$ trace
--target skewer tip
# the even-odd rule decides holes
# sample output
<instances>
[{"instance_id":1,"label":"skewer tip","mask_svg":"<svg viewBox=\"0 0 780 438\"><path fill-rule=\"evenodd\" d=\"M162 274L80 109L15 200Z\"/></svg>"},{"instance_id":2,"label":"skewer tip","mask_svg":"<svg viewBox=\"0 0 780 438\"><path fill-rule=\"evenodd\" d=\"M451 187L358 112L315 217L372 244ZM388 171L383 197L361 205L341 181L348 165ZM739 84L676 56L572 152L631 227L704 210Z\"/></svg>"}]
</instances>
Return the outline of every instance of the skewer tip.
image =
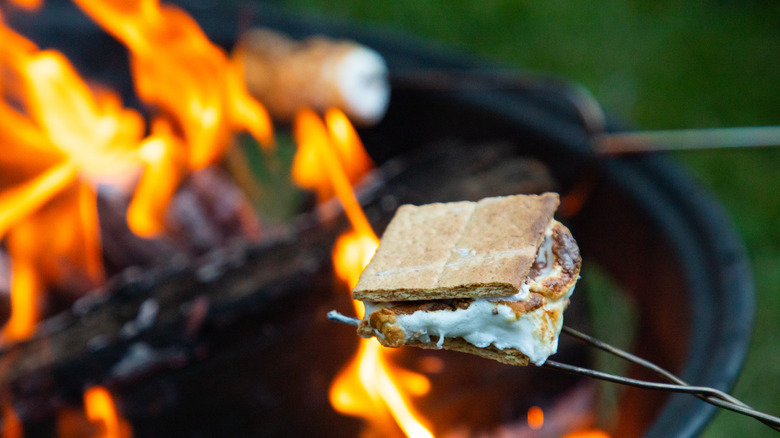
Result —
<instances>
[{"instance_id":1,"label":"skewer tip","mask_svg":"<svg viewBox=\"0 0 780 438\"><path fill-rule=\"evenodd\" d=\"M342 314L335 310L332 310L328 312L327 316L329 320L342 323L351 325L356 326L360 323L361 320L357 318L347 316Z\"/></svg>"}]
</instances>

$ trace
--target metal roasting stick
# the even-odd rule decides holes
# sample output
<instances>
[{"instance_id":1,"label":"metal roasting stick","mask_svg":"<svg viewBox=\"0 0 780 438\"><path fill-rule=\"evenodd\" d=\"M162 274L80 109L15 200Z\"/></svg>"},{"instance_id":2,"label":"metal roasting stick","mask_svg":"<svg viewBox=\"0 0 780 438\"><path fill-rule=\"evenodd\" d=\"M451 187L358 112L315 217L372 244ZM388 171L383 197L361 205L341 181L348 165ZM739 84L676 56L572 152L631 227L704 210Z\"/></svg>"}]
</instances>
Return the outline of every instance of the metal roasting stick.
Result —
<instances>
[{"instance_id":1,"label":"metal roasting stick","mask_svg":"<svg viewBox=\"0 0 780 438\"><path fill-rule=\"evenodd\" d=\"M670 372L646 360L569 327L563 325L562 332L583 342L654 372L666 380L673 383L673 385L662 384L627 378L573 366L562 364L548 360L543 366L575 374L584 375L626 385L648 389L665 390L673 392L680 392L691 393L702 400L716 406L755 418L775 430L780 431L780 418L755 410L739 400L728 394L714 388L706 387L695 387L688 384ZM597 372L600 376L590 375Z\"/></svg>"},{"instance_id":2,"label":"metal roasting stick","mask_svg":"<svg viewBox=\"0 0 780 438\"><path fill-rule=\"evenodd\" d=\"M551 75L511 70L466 68L462 69L403 70L391 72L391 80L394 87L443 91L477 91L527 92L557 94L565 99L577 113L595 152L599 155L608 156L637 153L683 150L696 150L753 147L780 147L780 126L764 126L642 131L606 132L606 115L598 100L582 85Z\"/></svg>"},{"instance_id":3,"label":"metal roasting stick","mask_svg":"<svg viewBox=\"0 0 780 438\"><path fill-rule=\"evenodd\" d=\"M757 127L734 127L726 128L692 129L624 132L604 133L596 134L593 138L594 150L601 155L612 155L647 152L683 150L692 150L749 147L771 147L780 145L780 126L761 126Z\"/></svg>"},{"instance_id":4,"label":"metal roasting stick","mask_svg":"<svg viewBox=\"0 0 780 438\"><path fill-rule=\"evenodd\" d=\"M608 353L646 368L652 371L671 383L661 383L629 378L549 360L539 366L556 370L624 385L647 389L679 393L689 393L712 405L754 418L769 426L776 431L780 431L780 418L755 410L732 396L714 388L689 385L668 371L646 360L571 328L564 326L561 332ZM330 320L355 326L360 323L360 319L344 315L332 309L327 315Z\"/></svg>"},{"instance_id":5,"label":"metal roasting stick","mask_svg":"<svg viewBox=\"0 0 780 438\"><path fill-rule=\"evenodd\" d=\"M358 318L350 317L342 314L334 310L328 312L327 316L329 320L355 326L358 326L361 320Z\"/></svg>"}]
</instances>

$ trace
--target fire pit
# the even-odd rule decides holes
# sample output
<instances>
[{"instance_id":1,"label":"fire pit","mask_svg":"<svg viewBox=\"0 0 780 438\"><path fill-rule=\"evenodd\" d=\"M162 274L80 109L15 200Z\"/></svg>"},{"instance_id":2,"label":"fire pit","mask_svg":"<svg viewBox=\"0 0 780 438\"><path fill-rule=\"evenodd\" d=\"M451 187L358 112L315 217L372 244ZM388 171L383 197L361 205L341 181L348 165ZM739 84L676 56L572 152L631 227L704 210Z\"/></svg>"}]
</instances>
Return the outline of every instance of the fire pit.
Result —
<instances>
[{"instance_id":1,"label":"fire pit","mask_svg":"<svg viewBox=\"0 0 780 438\"><path fill-rule=\"evenodd\" d=\"M563 195L563 218L580 244L586 270L566 316L567 324L587 331L598 323L588 297L601 285L589 281L588 272L599 272L633 303L636 314L631 350L675 372L689 383L728 390L737 377L751 331L752 285L744 249L717 203L671 162L661 155L603 159L591 153L588 134L565 88L525 81L510 90L491 86L430 88L414 81L414 71L461 71L485 67L463 57L429 49L423 44L350 27L303 19L265 4L236 11L230 8L190 10L212 39L228 47L236 40L237 17L251 17L252 24L278 29L297 38L318 33L355 39L379 51L403 81L396 84L388 113L380 124L360 131L368 152L381 169L358 193L374 228L380 233L399 204L460 200L523 192L558 191ZM324 218L302 212L289 231L255 246L241 241L196 260L176 260L163 267L125 271L108 283L108 296L80 301L73 311L46 322L43 336L7 350L3 356L4 384L30 437L53 435L58 411L79 404L85 384L108 385L137 436L357 436L363 422L334 412L327 398L330 383L352 354L357 342L354 330L327 321L326 312L333 308L348 312L350 305L345 289L334 277L329 254L336 235L348 227L340 213ZM536 368L512 368L457 354L399 350L394 361L429 376L433 389L419 400L419 408L441 436L470 436L508 430L516 434L531 433L524 418L530 406L541 406L548 415L547 424L562 424L559 434L596 424L601 393L591 382ZM37 37L39 45L61 47L87 75L117 87L133 103L124 52L67 4L52 3L36 18L9 17L17 30ZM603 427L615 436L687 436L701 431L715 408L691 397L627 390ZM563 343L556 360L592 366L591 354L578 344ZM628 372L648 379L637 369Z\"/></svg>"}]
</instances>

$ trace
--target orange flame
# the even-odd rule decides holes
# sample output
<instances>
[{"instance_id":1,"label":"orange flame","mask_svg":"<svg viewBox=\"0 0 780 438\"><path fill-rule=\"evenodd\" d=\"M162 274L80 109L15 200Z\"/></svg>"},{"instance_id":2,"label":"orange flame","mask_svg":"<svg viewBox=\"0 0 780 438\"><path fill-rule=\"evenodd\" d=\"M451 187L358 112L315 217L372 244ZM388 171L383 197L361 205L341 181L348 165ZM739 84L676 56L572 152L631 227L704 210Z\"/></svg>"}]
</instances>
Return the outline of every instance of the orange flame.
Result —
<instances>
[{"instance_id":1,"label":"orange flame","mask_svg":"<svg viewBox=\"0 0 780 438\"><path fill-rule=\"evenodd\" d=\"M183 134L187 150L188 165L192 169L200 169L217 161L228 146L232 129L248 130L262 144L271 146L272 142L272 129L270 119L265 109L249 95L244 84L239 58L231 62L223 50L211 43L195 21L181 9L168 5L160 5L158 0L74 0L82 10L129 49L136 91L141 99L171 116Z\"/></svg>"},{"instance_id":2,"label":"orange flame","mask_svg":"<svg viewBox=\"0 0 780 438\"><path fill-rule=\"evenodd\" d=\"M43 5L43 0L12 0L11 3L19 7L29 11L37 11Z\"/></svg>"},{"instance_id":3,"label":"orange flame","mask_svg":"<svg viewBox=\"0 0 780 438\"><path fill-rule=\"evenodd\" d=\"M305 187L315 188L321 185L329 185L332 189L344 207L347 216L355 231L359 234L372 237L378 242L377 238L355 196L349 179L344 170L338 155L334 150L333 138L320 118L312 110L302 110L296 116L294 126L294 135L299 148L294 160L292 177L298 183ZM319 174L317 180L309 179L313 186L307 186L301 181L312 174ZM355 148L363 148L361 143L351 145ZM301 155L308 157L305 162Z\"/></svg>"},{"instance_id":4,"label":"orange flame","mask_svg":"<svg viewBox=\"0 0 780 438\"><path fill-rule=\"evenodd\" d=\"M367 420L371 430L389 433L397 424L407 437L433 437L432 433L420 422L417 414L413 412L405 391L418 396L427 393L430 387L429 381L423 376L409 372L400 373L398 369L392 367L382 354L381 345L373 339L369 340L361 339L357 353L351 362L341 372L331 386L330 397L331 403L336 410L344 414L361 417Z\"/></svg>"},{"instance_id":5,"label":"orange flame","mask_svg":"<svg viewBox=\"0 0 780 438\"><path fill-rule=\"evenodd\" d=\"M41 127L52 144L71 161L75 163L84 177L96 183L104 182L117 183L116 176L132 175L138 166L135 151L143 135L144 125L140 115L134 111L122 108L119 98L107 92L94 94L61 53L52 51L42 51L28 59L23 68L28 95L27 110Z\"/></svg>"},{"instance_id":6,"label":"orange flame","mask_svg":"<svg viewBox=\"0 0 780 438\"><path fill-rule=\"evenodd\" d=\"M542 428L544 423L544 415L543 411L540 407L536 406L532 406L527 413L527 420L528 424L531 429L537 430Z\"/></svg>"},{"instance_id":7,"label":"orange flame","mask_svg":"<svg viewBox=\"0 0 780 438\"><path fill-rule=\"evenodd\" d=\"M357 233L356 231L350 230L339 237L334 246L333 253L334 267L337 277L343 280L351 289L355 286L362 271L368 263L376 250L378 242L375 236ZM356 313L360 314L361 312L356 301Z\"/></svg>"},{"instance_id":8,"label":"orange flame","mask_svg":"<svg viewBox=\"0 0 780 438\"><path fill-rule=\"evenodd\" d=\"M344 115L337 110L329 110L326 116L327 127L316 114L308 110L299 112L295 120L295 136L299 146L293 169L293 179L304 187L317 189L320 194L334 192L341 202L353 229L338 238L333 251L334 268L337 276L351 287L355 285L360 274L374 253L379 242L352 190L351 183L370 168L371 164L353 128ZM398 426L408 437L433 437L431 433L418 419L411 407L407 394L422 395L428 392L430 383L424 376L394 367L382 354L381 346L374 340L361 339L357 354L335 379L331 387L330 396L331 403L338 412L365 418L372 430L389 431ZM366 158L353 169L351 178L344 166L354 156ZM360 315L361 311L356 303L356 312Z\"/></svg>"},{"instance_id":9,"label":"orange flame","mask_svg":"<svg viewBox=\"0 0 780 438\"><path fill-rule=\"evenodd\" d=\"M37 302L44 287L55 284L72 291L84 291L103 281L103 272L95 187L101 183L125 184L134 177L140 164L136 151L144 131L142 119L136 112L122 108L117 96L106 92L94 93L59 52L49 50L41 51L33 43L0 23L0 66L6 80L0 89L0 141L4 148L0 163L0 238L6 236L8 251L12 259L12 315L2 334L4 340L21 340L32 335L37 317Z\"/></svg>"},{"instance_id":10,"label":"orange flame","mask_svg":"<svg viewBox=\"0 0 780 438\"><path fill-rule=\"evenodd\" d=\"M140 97L160 110L152 125L150 137L143 139L147 126L138 112L124 108L116 94L90 88L60 52L39 49L35 44L5 26L0 15L0 145L0 239L7 237L12 264L12 316L2 334L4 340L20 340L33 335L41 291L54 283L70 291L84 291L104 280L94 191L99 184L113 184L128 192L138 182L128 210L128 225L138 235L150 237L164 230L165 209L187 171L214 164L222 155L234 130L247 130L265 145L272 145L273 134L270 120L263 106L249 96L244 84L240 56L230 60L223 50L211 44L193 19L175 7L161 6L157 0L117 1L77 0L78 5L130 49L134 81ZM41 5L38 1L15 0L23 6Z\"/></svg>"},{"instance_id":11,"label":"orange flame","mask_svg":"<svg viewBox=\"0 0 780 438\"><path fill-rule=\"evenodd\" d=\"M373 162L367 154L357 133L344 113L334 108L326 112L325 117L328 133L310 137L304 141L298 140L298 151L293 162L292 173L293 180L303 188L315 190L320 201L324 201L334 194L334 186L331 182L332 173L329 169L335 166L340 167L339 187L342 192L346 192L343 186L348 186L351 193L351 186L366 174L373 166ZM296 129L306 130L313 129L324 130L318 117L312 111L303 111L298 115ZM330 163L321 163L320 151L321 145L316 144L315 138L327 138L331 148ZM300 133L296 133L296 140L301 137ZM344 195L338 195L340 199L344 199Z\"/></svg>"},{"instance_id":12,"label":"orange flame","mask_svg":"<svg viewBox=\"0 0 780 438\"><path fill-rule=\"evenodd\" d=\"M22 438L24 435L22 422L9 402L5 401L2 408L3 428L0 437L3 438Z\"/></svg>"},{"instance_id":13,"label":"orange flame","mask_svg":"<svg viewBox=\"0 0 780 438\"><path fill-rule=\"evenodd\" d=\"M87 418L97 427L99 431L96 437L103 438L124 438L130 435L129 429L125 421L119 416L113 399L110 393L105 387L100 386L96 386L88 389L84 394L84 405Z\"/></svg>"},{"instance_id":14,"label":"orange flame","mask_svg":"<svg viewBox=\"0 0 780 438\"><path fill-rule=\"evenodd\" d=\"M354 184L362 178L369 171L374 167L374 163L368 155L357 132L349 121L348 117L340 110L336 108L332 108L325 112L324 118L330 134L334 148L338 154L339 160L343 168L350 183Z\"/></svg>"},{"instance_id":15,"label":"orange flame","mask_svg":"<svg viewBox=\"0 0 780 438\"><path fill-rule=\"evenodd\" d=\"M134 195L128 207L127 216L127 224L133 232L141 236L150 237L159 233L164 229L165 213L168 205L185 173L185 158L183 154L183 146L180 140L174 135L170 126L164 119L156 119L152 127L152 135L144 141L139 150L140 159L145 163L145 169L136 187Z\"/></svg>"},{"instance_id":16,"label":"orange flame","mask_svg":"<svg viewBox=\"0 0 780 438\"><path fill-rule=\"evenodd\" d=\"M11 316L3 328L2 339L13 341L27 339L33 335L38 318L38 301L42 290L41 283L32 255L29 250L34 244L35 237L31 235L30 227L25 227L20 230L15 230L7 240L8 250L12 257L11 286Z\"/></svg>"},{"instance_id":17,"label":"orange flame","mask_svg":"<svg viewBox=\"0 0 780 438\"><path fill-rule=\"evenodd\" d=\"M604 431L599 429L588 429L586 430L582 430L568 433L562 438L610 438L610 435Z\"/></svg>"}]
</instances>

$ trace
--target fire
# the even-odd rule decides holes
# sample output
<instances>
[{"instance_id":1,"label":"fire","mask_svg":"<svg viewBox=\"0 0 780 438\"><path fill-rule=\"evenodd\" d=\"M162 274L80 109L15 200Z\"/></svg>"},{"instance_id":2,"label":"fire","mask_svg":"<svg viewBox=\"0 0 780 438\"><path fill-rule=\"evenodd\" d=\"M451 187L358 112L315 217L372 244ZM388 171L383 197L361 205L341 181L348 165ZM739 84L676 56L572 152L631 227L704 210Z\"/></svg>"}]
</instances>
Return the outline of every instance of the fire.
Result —
<instances>
[{"instance_id":1,"label":"fire","mask_svg":"<svg viewBox=\"0 0 780 438\"><path fill-rule=\"evenodd\" d=\"M273 137L270 119L263 106L249 96L243 81L240 59L230 60L223 50L211 43L195 21L181 9L170 5L162 5L156 0L125 1L121 0L74 0L82 10L129 49L133 76L137 93L142 100L167 114L182 132L187 151L187 163L190 169L200 169L218 161L228 147L233 130L248 130L262 144L271 146Z\"/></svg>"},{"instance_id":2,"label":"fire","mask_svg":"<svg viewBox=\"0 0 780 438\"><path fill-rule=\"evenodd\" d=\"M527 423L529 428L533 430L540 430L544 425L544 412L539 406L531 406L527 413ZM561 438L610 438L611 435L600 429L582 429L566 433Z\"/></svg>"},{"instance_id":3,"label":"fire","mask_svg":"<svg viewBox=\"0 0 780 438\"><path fill-rule=\"evenodd\" d=\"M240 56L230 60L224 51L211 43L194 20L179 9L150 0L130 2L77 0L76 4L130 49L134 81L139 97L158 110L152 121L150 136L143 138L148 128L138 112L124 108L116 94L88 86L62 54L53 50L40 50L35 44L0 23L0 142L4 148L0 161L0 239L5 238L12 261L12 316L3 330L3 340L14 341L30 337L34 333L41 293L51 285L81 293L103 282L104 277L96 206L97 186L110 184L125 192L133 192L127 215L129 228L140 236L151 237L162 233L168 203L188 171L197 170L220 160L235 130L248 130L261 144L271 147L274 130L263 106L249 96L244 84ZM20 6L36 6L41 2L23 1Z\"/></svg>"},{"instance_id":4,"label":"fire","mask_svg":"<svg viewBox=\"0 0 780 438\"><path fill-rule=\"evenodd\" d=\"M105 387L100 386L96 386L88 389L84 394L84 406L87 418L91 422L96 426L99 432L95 437L102 438L123 438L130 435L124 422L120 417L118 413L113 399L110 393Z\"/></svg>"},{"instance_id":5,"label":"fire","mask_svg":"<svg viewBox=\"0 0 780 438\"><path fill-rule=\"evenodd\" d=\"M544 415L543 411L540 407L536 406L532 406L527 413L527 421L530 428L536 430L541 429L544 423Z\"/></svg>"},{"instance_id":6,"label":"fire","mask_svg":"<svg viewBox=\"0 0 780 438\"><path fill-rule=\"evenodd\" d=\"M362 178L374 165L371 159L366 152L361 140L356 131L343 112L334 108L330 108L325 114L324 118L330 134L334 148L337 151L339 159L350 183L354 184Z\"/></svg>"},{"instance_id":7,"label":"fire","mask_svg":"<svg viewBox=\"0 0 780 438\"><path fill-rule=\"evenodd\" d=\"M293 179L304 187L316 187L320 185L330 185L341 203L350 222L357 233L366 236L371 236L378 244L378 239L363 212L354 194L349 178L343 168L339 155L334 150L334 138L320 118L312 110L302 110L295 118L294 135L300 149L293 163ZM316 179L310 179L305 182L311 186L306 185L301 180L306 175L319 175ZM352 143L352 150L362 149L362 143ZM307 157L305 163L303 158L299 158L299 154ZM345 156L350 156L350 152Z\"/></svg>"},{"instance_id":8,"label":"fire","mask_svg":"<svg viewBox=\"0 0 780 438\"><path fill-rule=\"evenodd\" d=\"M568 433L562 438L610 438L611 435L602 430L596 429L588 429L586 430L582 430Z\"/></svg>"},{"instance_id":9,"label":"fire","mask_svg":"<svg viewBox=\"0 0 780 438\"><path fill-rule=\"evenodd\" d=\"M331 387L330 400L335 409L344 414L362 417L368 421L371 430L387 433L394 428L396 423L408 437L433 437L432 433L417 419L417 415L412 411L407 397L401 388L413 395L422 395L428 392L430 384L425 377L411 372L400 373L393 368L382 353L381 345L374 340L361 340L357 353L351 362L338 376Z\"/></svg>"},{"instance_id":10,"label":"fire","mask_svg":"<svg viewBox=\"0 0 780 438\"><path fill-rule=\"evenodd\" d=\"M4 400L2 411L3 429L1 434L0 432L0 437L5 438L22 438L24 435L21 421L11 405L7 400Z\"/></svg>"},{"instance_id":11,"label":"fire","mask_svg":"<svg viewBox=\"0 0 780 438\"><path fill-rule=\"evenodd\" d=\"M12 0L12 3L19 7L29 11L34 11L38 10L41 6L44 0Z\"/></svg>"},{"instance_id":12,"label":"fire","mask_svg":"<svg viewBox=\"0 0 780 438\"><path fill-rule=\"evenodd\" d=\"M32 336L37 318L39 296L45 287L56 284L73 291L84 291L104 281L96 203L96 186L103 183L120 184L126 182L114 177L132 175L139 164L134 154L143 133L142 119L136 112L122 108L117 97L109 92L94 93L59 52L39 49L30 41L0 23L0 67L7 80L0 89L0 141L4 148L0 163L3 170L0 180L0 238L5 237L12 262L12 316L3 330L3 339L10 342Z\"/></svg>"},{"instance_id":13,"label":"fire","mask_svg":"<svg viewBox=\"0 0 780 438\"><path fill-rule=\"evenodd\" d=\"M316 130L318 134L303 138L302 134L296 131L296 139L298 139L298 151L293 162L292 173L293 180L304 188L315 190L320 201L324 201L334 194L334 188L341 200L351 196L346 193L352 191L351 186L361 178L373 167L373 163L363 147L361 140L343 112L336 109L331 109L324 114L328 133L318 117L311 111L303 111L297 116L296 130L304 131ZM326 139L329 146L328 162L324 162L319 151L323 148L318 139ZM334 173L330 170L338 166L338 187L331 183Z\"/></svg>"},{"instance_id":14,"label":"fire","mask_svg":"<svg viewBox=\"0 0 780 438\"><path fill-rule=\"evenodd\" d=\"M152 127L152 134L139 149L140 160L145 164L145 169L135 189L135 193L129 204L127 214L127 223L131 230L138 235L149 237L154 236L164 229L164 218L168 203L175 193L179 183L185 174L185 158L183 154L183 146L180 140L174 135L170 126L164 119L156 119Z\"/></svg>"},{"instance_id":15,"label":"fire","mask_svg":"<svg viewBox=\"0 0 780 438\"><path fill-rule=\"evenodd\" d=\"M363 269L368 263L376 250L378 242L375 236L371 235L361 234L353 230L350 230L339 237L336 242L333 251L334 268L337 276L345 282L352 289L357 283L359 277ZM356 304L356 313L360 314L359 305Z\"/></svg>"},{"instance_id":16,"label":"fire","mask_svg":"<svg viewBox=\"0 0 780 438\"><path fill-rule=\"evenodd\" d=\"M38 318L38 309L37 305L42 289L34 261L34 256L27 250L35 244L30 244L31 239L29 227L25 227L21 230L17 230L6 240L9 253L13 257L11 279L11 316L2 331L3 339L11 340L27 339L33 335Z\"/></svg>"},{"instance_id":17,"label":"fire","mask_svg":"<svg viewBox=\"0 0 780 438\"><path fill-rule=\"evenodd\" d=\"M379 242L355 196L350 183L370 168L370 162L357 135L345 116L338 110L327 111L325 124L313 111L303 110L297 116L295 122L295 137L300 147L294 163L293 176L298 183L306 187L317 189L321 197L332 190L341 202L353 229L338 238L333 252L334 268L338 276L352 288L357 282L358 277L374 253ZM398 426L408 437L433 437L431 433L422 423L412 409L407 394L422 395L428 392L430 383L424 376L394 367L382 352L381 346L374 340L362 339L355 357L340 373L331 386L330 397L331 403L338 412L365 418L371 430L386 433ZM351 168L354 173L350 176L344 165L353 157L365 157L365 161ZM356 313L361 314L362 310L356 303Z\"/></svg>"}]
</instances>

